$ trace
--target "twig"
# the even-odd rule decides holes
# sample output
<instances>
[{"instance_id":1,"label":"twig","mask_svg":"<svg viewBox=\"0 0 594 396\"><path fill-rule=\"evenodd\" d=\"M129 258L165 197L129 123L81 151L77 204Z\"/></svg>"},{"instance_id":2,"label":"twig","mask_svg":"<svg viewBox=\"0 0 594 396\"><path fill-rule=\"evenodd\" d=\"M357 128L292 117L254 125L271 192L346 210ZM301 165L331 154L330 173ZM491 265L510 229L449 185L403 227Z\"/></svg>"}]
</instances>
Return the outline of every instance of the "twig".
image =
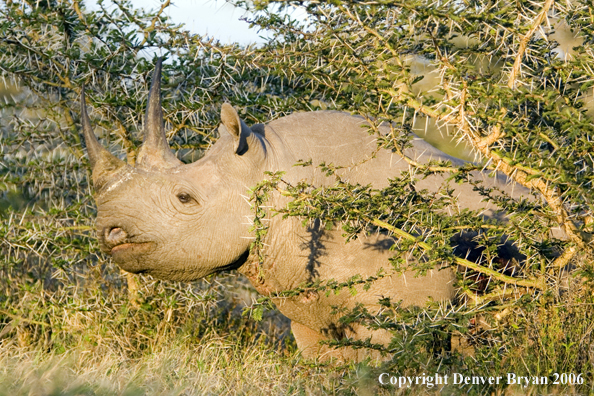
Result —
<instances>
[{"instance_id":1,"label":"twig","mask_svg":"<svg viewBox=\"0 0 594 396\"><path fill-rule=\"evenodd\" d=\"M512 89L515 88L515 84L517 80L519 74L525 51L530 40L535 33L540 27L540 26L546 17L548 12L554 1L555 0L546 0L540 13L536 17L533 21L531 26L527 33L522 37L515 60L513 65L508 83L508 87Z\"/></svg>"},{"instance_id":2,"label":"twig","mask_svg":"<svg viewBox=\"0 0 594 396\"><path fill-rule=\"evenodd\" d=\"M21 317L10 313L4 310L0 310L0 313L5 315L14 319L14 320L27 322L32 324L36 324L44 326L50 326L50 324L46 322L42 322L34 320Z\"/></svg>"},{"instance_id":3,"label":"twig","mask_svg":"<svg viewBox=\"0 0 594 396\"><path fill-rule=\"evenodd\" d=\"M512 297L517 297L523 295L520 293L518 291L512 288L508 289L498 290L488 294L481 296L475 295L471 290L465 290L464 294L476 304L474 305L482 305L487 302L498 299L502 299Z\"/></svg>"},{"instance_id":4,"label":"twig","mask_svg":"<svg viewBox=\"0 0 594 396\"><path fill-rule=\"evenodd\" d=\"M553 268L559 269L565 267L569 262L575 255L577 252L577 248L574 246L570 246L560 255L562 256L557 257L552 264Z\"/></svg>"}]
</instances>

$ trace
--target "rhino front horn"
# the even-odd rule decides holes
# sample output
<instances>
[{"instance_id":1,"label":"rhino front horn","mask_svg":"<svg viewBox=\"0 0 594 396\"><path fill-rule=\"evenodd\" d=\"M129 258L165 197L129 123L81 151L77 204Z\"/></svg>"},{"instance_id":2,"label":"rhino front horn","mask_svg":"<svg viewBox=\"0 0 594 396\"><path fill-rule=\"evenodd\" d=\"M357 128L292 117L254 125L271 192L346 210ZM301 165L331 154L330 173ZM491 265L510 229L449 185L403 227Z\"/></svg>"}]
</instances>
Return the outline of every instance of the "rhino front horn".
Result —
<instances>
[{"instance_id":1,"label":"rhino front horn","mask_svg":"<svg viewBox=\"0 0 594 396\"><path fill-rule=\"evenodd\" d=\"M159 169L172 168L183 164L178 160L170 148L164 131L162 105L161 104L161 75L162 61L160 57L156 64L152 79L151 89L150 89L146 113L145 124L145 131L143 144L138 154L137 161L137 167L147 169Z\"/></svg>"},{"instance_id":2,"label":"rhino front horn","mask_svg":"<svg viewBox=\"0 0 594 396\"><path fill-rule=\"evenodd\" d=\"M92 175L94 186L98 191L102 187L111 175L121 168L127 166L125 163L113 155L102 146L97 139L92 129L86 108L85 91L84 84L81 90L81 113L83 133L87 151L92 169Z\"/></svg>"}]
</instances>

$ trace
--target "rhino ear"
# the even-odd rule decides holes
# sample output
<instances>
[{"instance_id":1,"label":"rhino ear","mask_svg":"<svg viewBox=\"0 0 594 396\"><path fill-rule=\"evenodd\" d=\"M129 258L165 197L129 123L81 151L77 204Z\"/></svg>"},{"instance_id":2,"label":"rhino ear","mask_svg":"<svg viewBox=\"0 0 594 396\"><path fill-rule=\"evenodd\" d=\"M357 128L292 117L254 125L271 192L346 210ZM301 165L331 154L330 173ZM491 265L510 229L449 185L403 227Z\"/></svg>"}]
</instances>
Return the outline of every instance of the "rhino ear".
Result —
<instances>
[{"instance_id":1,"label":"rhino ear","mask_svg":"<svg viewBox=\"0 0 594 396\"><path fill-rule=\"evenodd\" d=\"M243 154L248 150L247 138L252 132L250 128L240 119L235 109L228 103L223 103L221 111L221 120L227 131L234 139L234 152L239 155Z\"/></svg>"}]
</instances>

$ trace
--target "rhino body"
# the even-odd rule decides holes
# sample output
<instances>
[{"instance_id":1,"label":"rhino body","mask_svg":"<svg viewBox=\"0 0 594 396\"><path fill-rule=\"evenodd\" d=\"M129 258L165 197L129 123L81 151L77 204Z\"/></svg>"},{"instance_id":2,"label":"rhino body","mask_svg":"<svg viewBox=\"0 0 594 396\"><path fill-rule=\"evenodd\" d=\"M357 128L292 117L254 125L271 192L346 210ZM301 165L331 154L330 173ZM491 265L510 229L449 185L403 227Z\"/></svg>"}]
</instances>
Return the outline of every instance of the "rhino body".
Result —
<instances>
[{"instance_id":1,"label":"rhino body","mask_svg":"<svg viewBox=\"0 0 594 396\"><path fill-rule=\"evenodd\" d=\"M92 132L82 96L83 129L92 166L98 211L97 228L102 250L112 255L116 263L126 271L149 274L162 279L192 281L217 272L235 269L246 276L260 293L267 294L288 290L319 279L344 281L356 275L373 276L382 268L389 269L390 246L394 243L393 238L381 234L365 236L346 244L340 230L325 230L316 220L304 227L301 219L272 217L264 242L266 257L261 269L249 250L253 236L249 233L253 211L246 197L249 189L264 179L266 171L285 171L283 179L293 184L305 180L317 186L334 184L335 178L325 176L317 167L293 167L300 160L311 160L314 165L324 162L342 166L341 177L352 183L371 184L377 188L385 187L389 179L409 170L408 163L396 154L383 149L370 159L377 147L375 137L367 134L364 119L339 112L316 112L298 113L249 128L229 104L222 105L220 138L201 159L191 164L182 164L170 150L163 129L159 88L160 62L155 72L148 105L145 139L135 167L123 163L101 147ZM376 281L367 292L360 288L355 296L346 291L327 297L311 291L295 297L273 298L278 309L292 321L292 329L299 348L306 357L334 357L359 360L366 353L350 349L333 350L320 345L318 341L345 337L381 343L389 342L390 334L380 331L372 332L361 326L341 326L333 307L352 307L362 303L371 311L379 309L378 300L386 296L405 305L423 305L429 300L451 300L455 295L453 271L449 268L431 270L426 276L416 277L411 273L389 276ZM456 186L459 207L450 209L452 215L464 208L483 211L485 216L492 215L491 209L469 185ZM451 161L455 165L462 165L463 161L447 155L418 138L406 154L421 163L431 159ZM435 175L419 182L417 187L437 191L444 181L443 176ZM477 172L476 176L509 191L513 188L501 177L489 178ZM286 204L287 198L273 194L271 204L279 208Z\"/></svg>"}]
</instances>

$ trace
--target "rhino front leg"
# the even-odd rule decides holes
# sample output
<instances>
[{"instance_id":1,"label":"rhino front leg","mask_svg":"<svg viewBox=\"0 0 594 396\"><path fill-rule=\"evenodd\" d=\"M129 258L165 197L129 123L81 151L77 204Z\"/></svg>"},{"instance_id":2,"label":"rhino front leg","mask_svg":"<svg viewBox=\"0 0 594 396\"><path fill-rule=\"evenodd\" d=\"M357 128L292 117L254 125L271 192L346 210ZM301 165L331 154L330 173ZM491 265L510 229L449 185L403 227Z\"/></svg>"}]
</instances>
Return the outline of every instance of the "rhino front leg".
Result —
<instances>
[{"instance_id":1,"label":"rhino front leg","mask_svg":"<svg viewBox=\"0 0 594 396\"><path fill-rule=\"evenodd\" d=\"M299 350L304 358L309 359L318 359L321 361L325 361L333 359L344 360L342 352L338 349L332 348L327 345L320 344L321 341L327 341L330 339L321 333L294 321L291 321L291 329L295 338Z\"/></svg>"},{"instance_id":2,"label":"rhino front leg","mask_svg":"<svg viewBox=\"0 0 594 396\"><path fill-rule=\"evenodd\" d=\"M326 341L333 339L323 334L297 322L291 321L291 328L300 352L305 359L317 359L321 361L335 360L340 361L353 361L358 362L370 357L372 361L380 362L387 359L382 355L377 351L372 351L364 348L360 349L355 349L348 347L334 348L324 344L320 344L321 341ZM345 337L354 340L362 340L371 339L372 343L387 345L391 338L391 334L384 330L372 331L359 324L339 332L343 334L337 338Z\"/></svg>"}]
</instances>

